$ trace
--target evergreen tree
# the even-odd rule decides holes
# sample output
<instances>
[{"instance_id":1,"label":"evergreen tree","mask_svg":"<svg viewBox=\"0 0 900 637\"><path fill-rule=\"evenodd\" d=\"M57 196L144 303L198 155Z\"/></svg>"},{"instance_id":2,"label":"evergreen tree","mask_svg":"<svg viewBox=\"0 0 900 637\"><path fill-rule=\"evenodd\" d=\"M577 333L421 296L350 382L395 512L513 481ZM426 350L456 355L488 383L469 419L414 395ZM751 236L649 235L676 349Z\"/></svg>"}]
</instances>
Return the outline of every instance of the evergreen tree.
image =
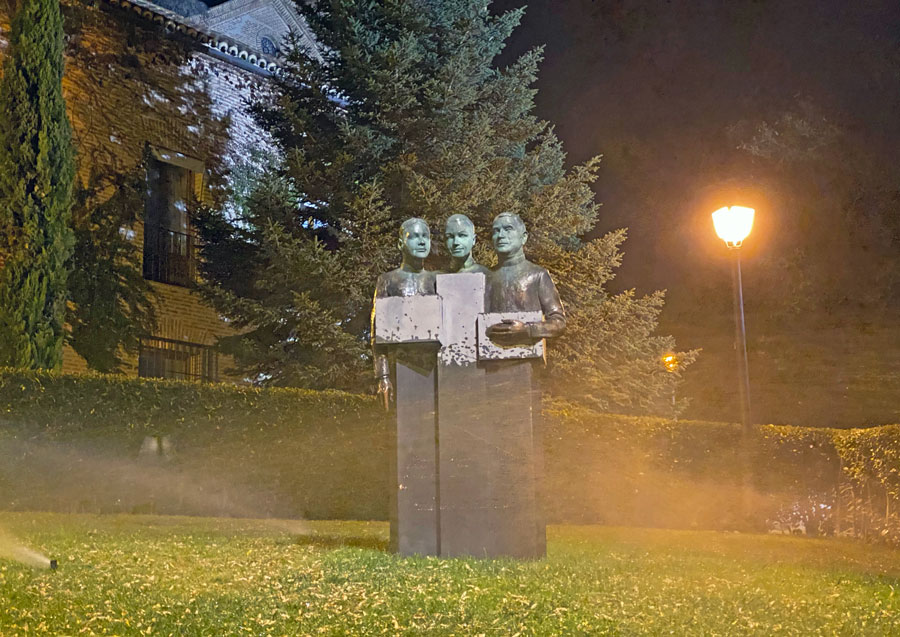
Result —
<instances>
[{"instance_id":1,"label":"evergreen tree","mask_svg":"<svg viewBox=\"0 0 900 637\"><path fill-rule=\"evenodd\" d=\"M67 262L73 242L70 218L74 162L70 127L61 88L63 72L63 28L58 0L22 0L12 22L0 91L0 226L3 267L0 271L0 365L28 368L57 368L61 362L67 290Z\"/></svg>"},{"instance_id":2,"label":"evergreen tree","mask_svg":"<svg viewBox=\"0 0 900 637\"><path fill-rule=\"evenodd\" d=\"M428 220L435 234L433 267L441 267L443 221L452 213L464 213L474 220L480 238L475 251L481 263L492 264L490 233L492 218L501 211L517 211L528 225L527 256L553 273L570 316L570 333L551 348L557 372L575 394L601 405L645 406L670 389L675 377L664 372L660 355L673 346L671 339L651 336L663 301L660 294L640 298L631 293L610 296L604 289L620 259L621 231L587 243L580 238L596 224L598 209L591 187L600 158L566 171L563 147L549 124L534 116L534 84L543 51L532 50L504 69L494 63L523 14L521 9L493 16L487 0L397 0L376 3L365 0L328 0L316 3L296 2L322 47L317 54L289 41L285 72L277 78L274 97L255 106L257 119L272 136L284 160L235 216L209 212L200 224L209 245L205 253L209 296L247 332L238 337L237 361L260 380L282 384L358 388L368 383L367 325L375 276L397 264L396 233L401 220L414 216Z\"/></svg>"},{"instance_id":3,"label":"evergreen tree","mask_svg":"<svg viewBox=\"0 0 900 637\"><path fill-rule=\"evenodd\" d=\"M93 370L105 373L121 373L124 354L137 354L140 338L151 334L156 324L155 291L143 276L141 248L133 240L134 224L143 217L146 184L146 165L141 165L133 173L125 175L93 175L87 185L75 189L73 219L75 246L70 262L68 321L70 328L68 342Z\"/></svg>"}]
</instances>

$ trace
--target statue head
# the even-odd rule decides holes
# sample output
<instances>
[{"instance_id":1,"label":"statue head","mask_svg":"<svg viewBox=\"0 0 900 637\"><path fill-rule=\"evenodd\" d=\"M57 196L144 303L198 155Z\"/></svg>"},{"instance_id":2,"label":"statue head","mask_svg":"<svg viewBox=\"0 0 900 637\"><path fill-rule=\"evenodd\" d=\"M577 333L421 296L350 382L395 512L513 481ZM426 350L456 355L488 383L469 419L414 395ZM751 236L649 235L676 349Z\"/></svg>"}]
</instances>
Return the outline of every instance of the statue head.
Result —
<instances>
[{"instance_id":1,"label":"statue head","mask_svg":"<svg viewBox=\"0 0 900 637\"><path fill-rule=\"evenodd\" d=\"M503 212L495 217L492 228L492 243L497 254L501 256L511 256L522 251L528 237L525 225L519 215L511 212Z\"/></svg>"},{"instance_id":2,"label":"statue head","mask_svg":"<svg viewBox=\"0 0 900 637\"><path fill-rule=\"evenodd\" d=\"M460 214L455 214L450 216L447 220L445 228L445 239L447 248L451 256L455 259L464 260L469 256L476 241L475 228L473 223L466 215Z\"/></svg>"},{"instance_id":3,"label":"statue head","mask_svg":"<svg viewBox=\"0 0 900 637\"><path fill-rule=\"evenodd\" d=\"M423 260L430 254L431 243L430 230L426 221L420 218L410 218L402 223L399 231L398 246L404 257L404 260L409 257Z\"/></svg>"}]
</instances>

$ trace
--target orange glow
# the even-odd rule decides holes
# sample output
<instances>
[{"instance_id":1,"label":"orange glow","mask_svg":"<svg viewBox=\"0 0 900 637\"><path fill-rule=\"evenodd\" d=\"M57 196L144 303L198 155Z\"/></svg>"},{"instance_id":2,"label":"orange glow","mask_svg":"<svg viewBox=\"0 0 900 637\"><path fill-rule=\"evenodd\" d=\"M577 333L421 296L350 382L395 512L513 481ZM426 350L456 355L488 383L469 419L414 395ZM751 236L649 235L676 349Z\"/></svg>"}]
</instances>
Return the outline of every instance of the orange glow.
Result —
<instances>
[{"instance_id":1,"label":"orange glow","mask_svg":"<svg viewBox=\"0 0 900 637\"><path fill-rule=\"evenodd\" d=\"M729 248L735 248L740 247L744 239L749 235L753 225L755 210L751 208L740 206L722 207L711 214L717 235L726 242Z\"/></svg>"},{"instance_id":2,"label":"orange glow","mask_svg":"<svg viewBox=\"0 0 900 637\"><path fill-rule=\"evenodd\" d=\"M720 208L713 213L713 224L716 228L716 232L729 248L739 248L753 226L753 216L756 211L751 208L746 208L742 206L732 206L728 208Z\"/></svg>"},{"instance_id":3,"label":"orange glow","mask_svg":"<svg viewBox=\"0 0 900 637\"><path fill-rule=\"evenodd\" d=\"M667 371L673 372L677 370L679 362L676 356L670 353L671 354L665 354L662 358L662 362L665 367Z\"/></svg>"}]
</instances>

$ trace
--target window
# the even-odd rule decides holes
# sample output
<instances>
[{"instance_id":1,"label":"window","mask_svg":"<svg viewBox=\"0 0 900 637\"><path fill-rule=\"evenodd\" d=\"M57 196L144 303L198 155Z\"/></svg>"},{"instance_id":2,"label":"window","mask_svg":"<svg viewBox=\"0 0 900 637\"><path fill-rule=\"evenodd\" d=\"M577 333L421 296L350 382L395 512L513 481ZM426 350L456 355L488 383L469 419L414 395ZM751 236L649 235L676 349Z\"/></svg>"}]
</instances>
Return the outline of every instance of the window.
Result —
<instances>
[{"instance_id":1,"label":"window","mask_svg":"<svg viewBox=\"0 0 900 637\"><path fill-rule=\"evenodd\" d=\"M262 51L265 55L272 55L276 56L279 55L279 50L275 43L275 38L271 36L263 36L260 40L260 47Z\"/></svg>"},{"instance_id":2,"label":"window","mask_svg":"<svg viewBox=\"0 0 900 637\"><path fill-rule=\"evenodd\" d=\"M213 347L188 342L156 337L141 339L139 356L138 373L139 377L177 379L216 382L218 378L218 362L217 353Z\"/></svg>"},{"instance_id":3,"label":"window","mask_svg":"<svg viewBox=\"0 0 900 637\"><path fill-rule=\"evenodd\" d=\"M196 176L202 175L202 164L178 153L153 149L153 156L148 167L148 195L145 209L143 270L145 279L183 286L189 286L194 282L196 271L196 241L191 229L188 213L189 204L195 200L195 188Z\"/></svg>"}]
</instances>

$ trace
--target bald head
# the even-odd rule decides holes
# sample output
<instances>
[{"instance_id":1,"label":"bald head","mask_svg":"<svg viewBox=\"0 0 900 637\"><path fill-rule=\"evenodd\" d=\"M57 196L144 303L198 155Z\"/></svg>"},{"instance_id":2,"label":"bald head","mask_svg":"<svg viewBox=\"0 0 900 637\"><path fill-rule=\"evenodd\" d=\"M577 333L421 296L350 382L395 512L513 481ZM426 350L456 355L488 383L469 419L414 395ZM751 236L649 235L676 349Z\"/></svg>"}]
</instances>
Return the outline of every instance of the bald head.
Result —
<instances>
[{"instance_id":1,"label":"bald head","mask_svg":"<svg viewBox=\"0 0 900 637\"><path fill-rule=\"evenodd\" d=\"M430 229L426 221L421 218L410 218L402 222L399 231L399 239L404 240L410 234L417 225L423 226L430 238Z\"/></svg>"},{"instance_id":2,"label":"bald head","mask_svg":"<svg viewBox=\"0 0 900 637\"><path fill-rule=\"evenodd\" d=\"M510 221L522 232L526 232L526 227L524 222L518 214L512 212L506 211L508 212L503 212L497 215L494 220L494 224L503 219Z\"/></svg>"},{"instance_id":3,"label":"bald head","mask_svg":"<svg viewBox=\"0 0 900 637\"><path fill-rule=\"evenodd\" d=\"M456 261L457 265L463 263L470 255L476 239L474 224L466 215L460 214L454 214L447 219L444 236L447 248L452 258Z\"/></svg>"},{"instance_id":4,"label":"bald head","mask_svg":"<svg viewBox=\"0 0 900 637\"><path fill-rule=\"evenodd\" d=\"M520 216L511 212L503 212L495 217L492 228L492 240L495 250L502 261L505 257L509 257L521 253L528 236L525 225Z\"/></svg>"},{"instance_id":5,"label":"bald head","mask_svg":"<svg viewBox=\"0 0 900 637\"><path fill-rule=\"evenodd\" d=\"M469 217L463 214L453 214L446 220L446 229L449 231L451 227L464 227L474 234L474 224Z\"/></svg>"},{"instance_id":6,"label":"bald head","mask_svg":"<svg viewBox=\"0 0 900 637\"><path fill-rule=\"evenodd\" d=\"M425 220L420 218L410 218L402 223L399 232L398 246L404 256L404 261L408 257L416 259L424 259L429 255L431 245L430 230Z\"/></svg>"}]
</instances>

